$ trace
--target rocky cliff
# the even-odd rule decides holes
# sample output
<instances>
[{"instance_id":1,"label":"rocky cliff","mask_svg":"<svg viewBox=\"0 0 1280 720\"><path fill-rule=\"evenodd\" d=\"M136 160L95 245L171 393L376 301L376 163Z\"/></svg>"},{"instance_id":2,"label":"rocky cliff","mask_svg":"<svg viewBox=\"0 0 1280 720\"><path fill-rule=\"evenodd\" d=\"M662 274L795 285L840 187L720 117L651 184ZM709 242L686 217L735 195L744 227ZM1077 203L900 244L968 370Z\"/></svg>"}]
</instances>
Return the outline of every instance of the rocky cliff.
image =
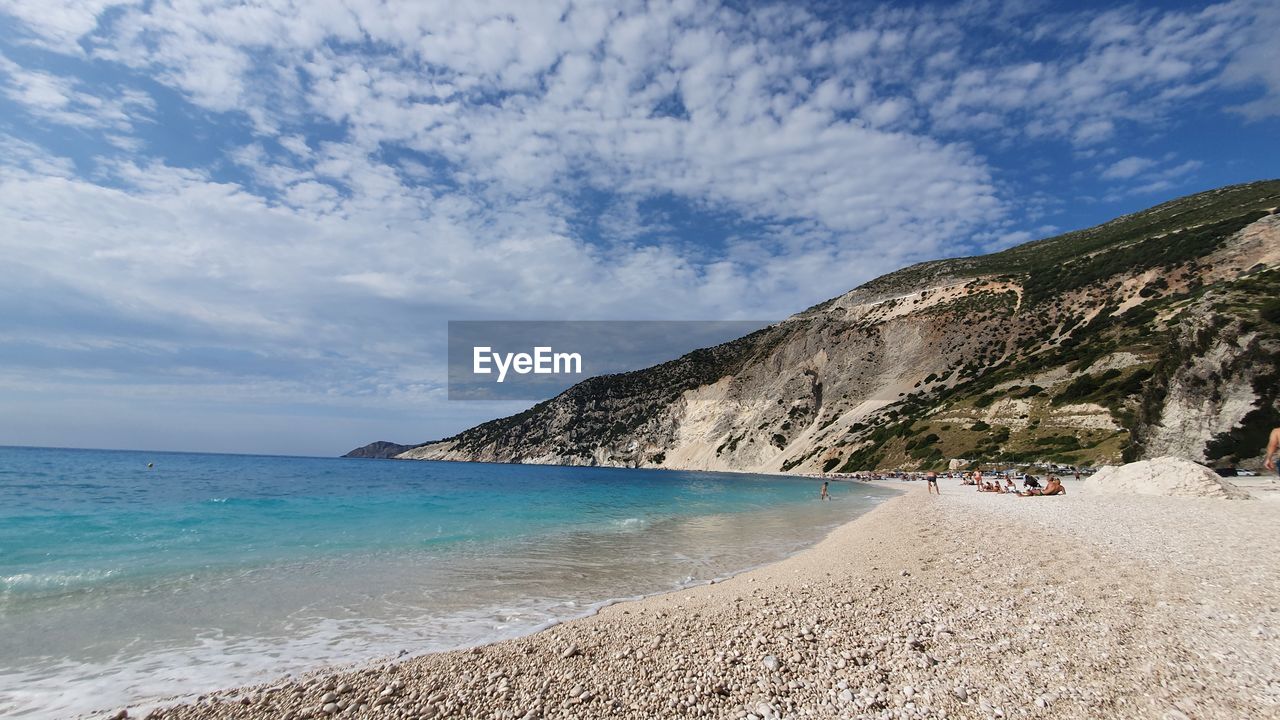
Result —
<instances>
[{"instance_id":1,"label":"rocky cliff","mask_svg":"<svg viewBox=\"0 0 1280 720\"><path fill-rule=\"evenodd\" d=\"M1257 456L1259 435L1280 418L1276 411L1280 371L1280 180L1210 190L1097 226L985 256L927 262L884 276L749 336L640 371L589 379L528 410L401 453L399 458L767 471L818 471L942 467L951 459L1020 462L1041 459L1084 465L1173 454L1204 461Z\"/></svg>"}]
</instances>

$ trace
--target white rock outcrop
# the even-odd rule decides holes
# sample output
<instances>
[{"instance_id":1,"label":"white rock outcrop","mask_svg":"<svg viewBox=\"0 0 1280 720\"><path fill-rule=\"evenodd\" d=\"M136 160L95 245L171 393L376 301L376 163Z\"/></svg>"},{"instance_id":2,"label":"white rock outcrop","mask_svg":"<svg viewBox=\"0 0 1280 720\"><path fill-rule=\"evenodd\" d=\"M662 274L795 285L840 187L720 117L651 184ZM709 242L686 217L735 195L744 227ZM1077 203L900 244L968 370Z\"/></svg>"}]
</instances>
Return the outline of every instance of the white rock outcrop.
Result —
<instances>
[{"instance_id":1,"label":"white rock outcrop","mask_svg":"<svg viewBox=\"0 0 1280 720\"><path fill-rule=\"evenodd\" d=\"M1235 499L1250 499L1250 494L1217 475L1213 470L1186 459L1169 456L1103 468L1085 481L1084 488L1086 493L1107 494L1130 494L1181 497Z\"/></svg>"}]
</instances>

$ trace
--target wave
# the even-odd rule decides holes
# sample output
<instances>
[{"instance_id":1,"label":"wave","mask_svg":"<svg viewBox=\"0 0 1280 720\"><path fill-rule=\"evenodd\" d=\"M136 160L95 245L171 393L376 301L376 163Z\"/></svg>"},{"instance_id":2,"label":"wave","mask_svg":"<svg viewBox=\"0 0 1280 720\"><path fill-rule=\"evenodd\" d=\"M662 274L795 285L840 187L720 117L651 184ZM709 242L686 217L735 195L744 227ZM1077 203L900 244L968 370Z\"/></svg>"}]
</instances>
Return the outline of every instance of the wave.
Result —
<instances>
[{"instance_id":1,"label":"wave","mask_svg":"<svg viewBox=\"0 0 1280 720\"><path fill-rule=\"evenodd\" d=\"M92 661L46 658L17 667L0 667L0 716L27 719L84 716L128 706L131 715L144 716L154 707L193 697L211 689L274 681L322 668L334 669L478 645L526 635L596 611L604 602L586 606L573 601L554 603L542 601L514 607L484 608L428 618L409 624L391 624L367 618L296 618L290 636L259 637L227 636L220 630L209 630L187 643L134 655L120 654Z\"/></svg>"},{"instance_id":2,"label":"wave","mask_svg":"<svg viewBox=\"0 0 1280 720\"><path fill-rule=\"evenodd\" d=\"M24 591L58 590L73 589L92 585L116 576L119 571L113 569L102 571L89 571L39 574L35 573L18 573L6 576L0 576L0 592L4 593Z\"/></svg>"}]
</instances>

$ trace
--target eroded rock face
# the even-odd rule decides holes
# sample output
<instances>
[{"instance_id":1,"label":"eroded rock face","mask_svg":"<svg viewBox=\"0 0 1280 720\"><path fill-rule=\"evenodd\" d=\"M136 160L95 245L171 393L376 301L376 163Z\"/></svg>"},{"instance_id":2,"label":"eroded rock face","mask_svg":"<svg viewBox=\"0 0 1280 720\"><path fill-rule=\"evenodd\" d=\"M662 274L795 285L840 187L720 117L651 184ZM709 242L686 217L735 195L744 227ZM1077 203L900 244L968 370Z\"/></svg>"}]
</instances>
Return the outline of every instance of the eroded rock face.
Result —
<instances>
[{"instance_id":1,"label":"eroded rock face","mask_svg":"<svg viewBox=\"0 0 1280 720\"><path fill-rule=\"evenodd\" d=\"M1268 334L1249 329L1249 321L1234 320L1223 324L1221 316L1211 313L1187 312L1181 339L1188 348L1185 359L1170 376L1162 408L1149 427L1145 445L1146 453L1152 456L1171 455L1201 461L1216 459L1208 457L1207 440L1228 432L1265 399L1254 385L1269 382L1276 369L1277 349Z\"/></svg>"},{"instance_id":2,"label":"eroded rock face","mask_svg":"<svg viewBox=\"0 0 1280 720\"><path fill-rule=\"evenodd\" d=\"M1016 461L1051 459L1078 465L1103 464L1170 453L1205 461L1212 439L1231 431L1266 400L1265 379L1280 371L1280 326L1259 318L1257 299L1280 297L1280 181L1206 192L1085 230L982 257L924 263L878 279L752 335L645 370L585 381L521 414L485 423L451 438L405 451L400 458L753 471L847 471L894 467L946 467L948 457Z\"/></svg>"}]
</instances>

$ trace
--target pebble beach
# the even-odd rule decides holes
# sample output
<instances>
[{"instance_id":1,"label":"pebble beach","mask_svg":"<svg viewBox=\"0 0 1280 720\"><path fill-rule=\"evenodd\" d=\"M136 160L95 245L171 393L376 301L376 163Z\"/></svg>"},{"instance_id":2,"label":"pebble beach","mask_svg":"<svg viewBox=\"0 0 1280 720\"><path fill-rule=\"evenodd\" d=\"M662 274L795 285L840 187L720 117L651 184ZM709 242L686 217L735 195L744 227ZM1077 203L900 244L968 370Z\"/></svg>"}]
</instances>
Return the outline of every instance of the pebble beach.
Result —
<instances>
[{"instance_id":1,"label":"pebble beach","mask_svg":"<svg viewBox=\"0 0 1280 720\"><path fill-rule=\"evenodd\" d=\"M465 650L411 657L203 695L178 705L126 711L134 718L484 718L488 719L589 718L1157 718L1162 720L1280 717L1280 523L1273 502L1085 495L1072 483L1066 497L1030 498L984 493L944 480L941 496L927 496L921 483L886 483L905 492L833 532L819 544L785 560L717 583L615 605L527 637Z\"/></svg>"}]
</instances>

